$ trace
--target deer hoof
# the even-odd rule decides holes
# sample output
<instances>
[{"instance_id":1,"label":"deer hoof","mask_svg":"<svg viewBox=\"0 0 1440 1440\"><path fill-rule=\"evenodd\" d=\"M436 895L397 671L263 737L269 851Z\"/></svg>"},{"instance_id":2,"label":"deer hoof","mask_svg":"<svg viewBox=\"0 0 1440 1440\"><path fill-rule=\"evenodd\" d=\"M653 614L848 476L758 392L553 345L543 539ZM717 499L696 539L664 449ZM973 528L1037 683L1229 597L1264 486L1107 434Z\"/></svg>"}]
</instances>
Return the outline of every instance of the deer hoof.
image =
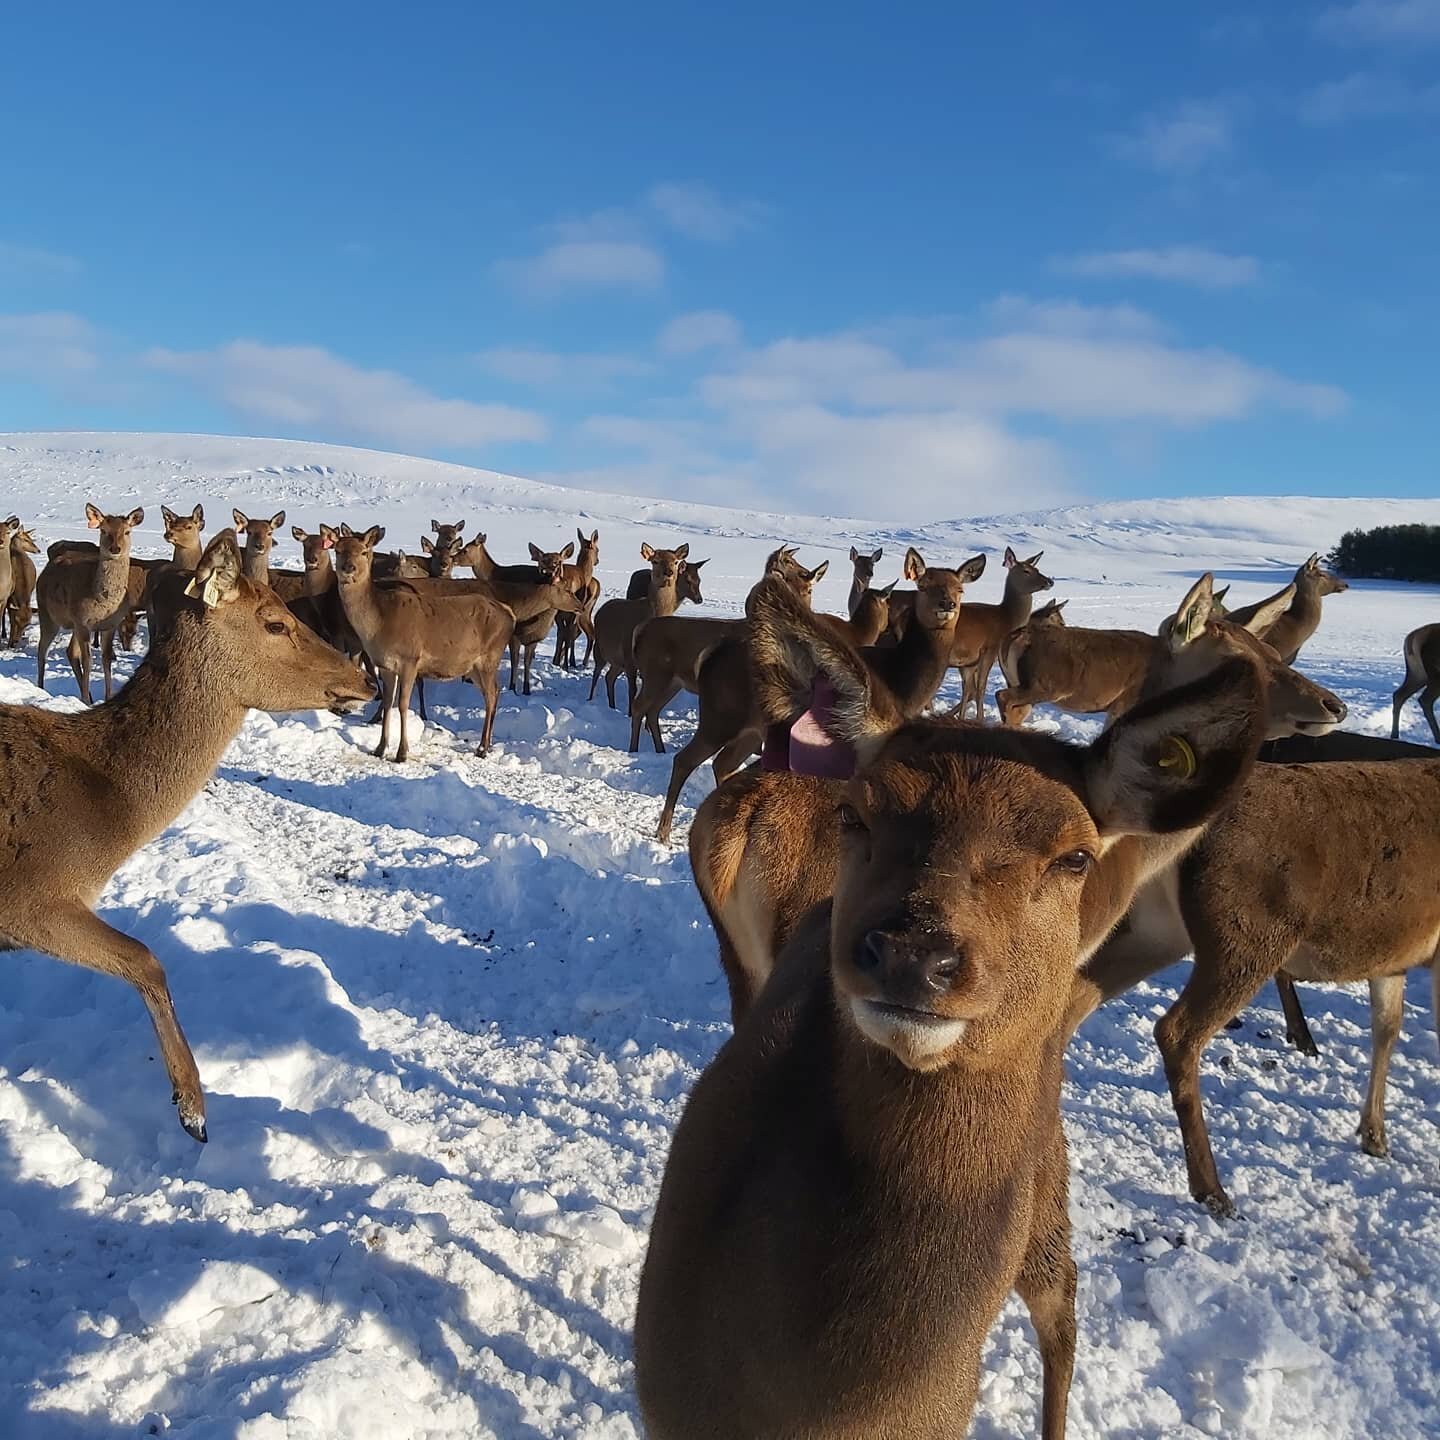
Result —
<instances>
[{"instance_id":1,"label":"deer hoof","mask_svg":"<svg viewBox=\"0 0 1440 1440\"><path fill-rule=\"evenodd\" d=\"M1365 1126L1361 1126L1360 1131L1362 1151L1377 1158L1389 1158L1389 1151L1388 1142L1384 1131Z\"/></svg>"},{"instance_id":2,"label":"deer hoof","mask_svg":"<svg viewBox=\"0 0 1440 1440\"><path fill-rule=\"evenodd\" d=\"M188 1135L197 1142L203 1144L208 1141L208 1132L203 1107L203 1101L197 1097L182 1097L177 1094L172 1097L172 1103L177 1105L179 1119L182 1127Z\"/></svg>"},{"instance_id":3,"label":"deer hoof","mask_svg":"<svg viewBox=\"0 0 1440 1440\"><path fill-rule=\"evenodd\" d=\"M1236 1218L1238 1212L1234 1204L1223 1190L1218 1190L1213 1193L1196 1197L1200 1202L1215 1218L1223 1220Z\"/></svg>"},{"instance_id":4,"label":"deer hoof","mask_svg":"<svg viewBox=\"0 0 1440 1440\"><path fill-rule=\"evenodd\" d=\"M1311 1058L1318 1058L1320 1053L1314 1040L1308 1037L1291 1035L1287 1031L1287 1041L1295 1047L1301 1054Z\"/></svg>"}]
</instances>

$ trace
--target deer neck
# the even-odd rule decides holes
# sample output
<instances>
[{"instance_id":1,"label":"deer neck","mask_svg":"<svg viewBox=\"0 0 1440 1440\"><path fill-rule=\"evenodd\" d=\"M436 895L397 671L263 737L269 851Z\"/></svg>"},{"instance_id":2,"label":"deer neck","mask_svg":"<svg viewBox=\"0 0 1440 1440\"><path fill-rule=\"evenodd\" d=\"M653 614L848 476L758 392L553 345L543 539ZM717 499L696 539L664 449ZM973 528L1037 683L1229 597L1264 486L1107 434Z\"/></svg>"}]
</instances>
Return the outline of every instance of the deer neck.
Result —
<instances>
[{"instance_id":1,"label":"deer neck","mask_svg":"<svg viewBox=\"0 0 1440 1440\"><path fill-rule=\"evenodd\" d=\"M678 608L679 601L678 586L674 584L667 584L656 586L652 584L650 595L651 613L657 617L673 615Z\"/></svg>"},{"instance_id":2,"label":"deer neck","mask_svg":"<svg viewBox=\"0 0 1440 1440\"><path fill-rule=\"evenodd\" d=\"M243 555L243 570L246 577L254 582L269 586L269 550L261 548L253 543L247 543Z\"/></svg>"},{"instance_id":3,"label":"deer neck","mask_svg":"<svg viewBox=\"0 0 1440 1440\"><path fill-rule=\"evenodd\" d=\"M1321 599L1318 582L1306 580L1297 581L1294 597L1286 613L1294 620L1304 625L1318 625L1321 614Z\"/></svg>"},{"instance_id":4,"label":"deer neck","mask_svg":"<svg viewBox=\"0 0 1440 1440\"><path fill-rule=\"evenodd\" d=\"M1003 626L1001 634L1008 634L1028 623L1033 607L1033 592L1023 591L1016 578L1016 573L1013 569L1007 575L1001 601L999 605L999 616Z\"/></svg>"},{"instance_id":5,"label":"deer neck","mask_svg":"<svg viewBox=\"0 0 1440 1440\"><path fill-rule=\"evenodd\" d=\"M129 546L127 542L118 554L111 554L102 550L95 566L92 581L91 598L102 606L113 609L119 606L128 593L130 566Z\"/></svg>"},{"instance_id":6,"label":"deer neck","mask_svg":"<svg viewBox=\"0 0 1440 1440\"><path fill-rule=\"evenodd\" d=\"M347 583L336 580L343 613L350 625L362 642L368 645L377 635L382 622L382 617L373 578L367 575L364 579Z\"/></svg>"},{"instance_id":7,"label":"deer neck","mask_svg":"<svg viewBox=\"0 0 1440 1440\"><path fill-rule=\"evenodd\" d=\"M473 553L473 558L469 561L472 572L476 578L486 582L492 582L495 574L496 566L493 559L483 545L478 545Z\"/></svg>"},{"instance_id":8,"label":"deer neck","mask_svg":"<svg viewBox=\"0 0 1440 1440\"><path fill-rule=\"evenodd\" d=\"M10 546L0 546L0 592L8 594L14 582L15 553Z\"/></svg>"},{"instance_id":9,"label":"deer neck","mask_svg":"<svg viewBox=\"0 0 1440 1440\"><path fill-rule=\"evenodd\" d=\"M326 594L335 586L335 575L333 564L323 562L305 569L302 584L302 593L311 598L317 598Z\"/></svg>"},{"instance_id":10,"label":"deer neck","mask_svg":"<svg viewBox=\"0 0 1440 1440\"><path fill-rule=\"evenodd\" d=\"M868 587L867 583L857 575L853 577L848 597L848 613L853 619Z\"/></svg>"},{"instance_id":11,"label":"deer neck","mask_svg":"<svg viewBox=\"0 0 1440 1440\"><path fill-rule=\"evenodd\" d=\"M928 629L921 624L917 615L912 617L899 644L890 650L867 649L866 656L888 686L906 715L917 714L933 699L945 677L955 633L954 624L938 629Z\"/></svg>"},{"instance_id":12,"label":"deer neck","mask_svg":"<svg viewBox=\"0 0 1440 1440\"><path fill-rule=\"evenodd\" d=\"M199 541L192 542L173 543L172 563L176 566L193 571L198 567L203 553L203 548Z\"/></svg>"}]
</instances>

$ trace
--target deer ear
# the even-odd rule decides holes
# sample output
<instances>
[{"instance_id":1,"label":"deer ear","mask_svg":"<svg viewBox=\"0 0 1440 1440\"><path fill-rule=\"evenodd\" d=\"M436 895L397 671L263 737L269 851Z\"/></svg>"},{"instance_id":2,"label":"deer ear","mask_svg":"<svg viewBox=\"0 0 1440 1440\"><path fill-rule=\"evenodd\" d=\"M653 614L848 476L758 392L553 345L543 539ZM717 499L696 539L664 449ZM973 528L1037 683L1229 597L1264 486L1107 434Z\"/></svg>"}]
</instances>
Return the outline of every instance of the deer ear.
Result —
<instances>
[{"instance_id":1,"label":"deer ear","mask_svg":"<svg viewBox=\"0 0 1440 1440\"><path fill-rule=\"evenodd\" d=\"M983 574L986 567L987 557L983 552L964 562L957 569L957 575L962 585L970 583L980 578Z\"/></svg>"},{"instance_id":2,"label":"deer ear","mask_svg":"<svg viewBox=\"0 0 1440 1440\"><path fill-rule=\"evenodd\" d=\"M246 531L249 523L248 518L244 513L235 507L232 511L232 516L236 530L242 533Z\"/></svg>"},{"instance_id":3,"label":"deer ear","mask_svg":"<svg viewBox=\"0 0 1440 1440\"><path fill-rule=\"evenodd\" d=\"M1003 559L1003 567L1009 569L1019 563L1015 554L1012 548L1007 546L1004 552Z\"/></svg>"},{"instance_id":4,"label":"deer ear","mask_svg":"<svg viewBox=\"0 0 1440 1440\"><path fill-rule=\"evenodd\" d=\"M883 555L883 547L876 549L870 556L872 564L878 564Z\"/></svg>"},{"instance_id":5,"label":"deer ear","mask_svg":"<svg viewBox=\"0 0 1440 1440\"><path fill-rule=\"evenodd\" d=\"M438 535L441 530L440 522L432 517L430 524L432 533Z\"/></svg>"},{"instance_id":6,"label":"deer ear","mask_svg":"<svg viewBox=\"0 0 1440 1440\"><path fill-rule=\"evenodd\" d=\"M85 511L88 528L99 528L104 518L103 513L92 503L86 502Z\"/></svg>"},{"instance_id":7,"label":"deer ear","mask_svg":"<svg viewBox=\"0 0 1440 1440\"><path fill-rule=\"evenodd\" d=\"M283 527L286 519L286 512L282 510L273 515L270 522L272 529L279 529Z\"/></svg>"},{"instance_id":8,"label":"deer ear","mask_svg":"<svg viewBox=\"0 0 1440 1440\"><path fill-rule=\"evenodd\" d=\"M1085 761L1086 799L1098 828L1106 835L1165 833L1195 827L1230 803L1254 763L1265 731L1263 687L1259 669L1247 659L1235 658L1195 681L1142 702L1127 712L1089 748Z\"/></svg>"},{"instance_id":9,"label":"deer ear","mask_svg":"<svg viewBox=\"0 0 1440 1440\"><path fill-rule=\"evenodd\" d=\"M350 525L343 521L339 527L340 533L343 537L351 537L355 533Z\"/></svg>"},{"instance_id":10,"label":"deer ear","mask_svg":"<svg viewBox=\"0 0 1440 1440\"><path fill-rule=\"evenodd\" d=\"M1288 608L1293 600L1296 592L1296 587L1293 582L1262 606L1245 622L1244 627L1249 633L1262 638Z\"/></svg>"},{"instance_id":11,"label":"deer ear","mask_svg":"<svg viewBox=\"0 0 1440 1440\"><path fill-rule=\"evenodd\" d=\"M1186 593L1174 615L1161 625L1160 635L1167 639L1172 652L1183 650L1202 635L1213 610L1213 575L1206 571Z\"/></svg>"},{"instance_id":12,"label":"deer ear","mask_svg":"<svg viewBox=\"0 0 1440 1440\"><path fill-rule=\"evenodd\" d=\"M429 536L422 535L420 539L420 545L423 553L427 555L432 555L435 551L435 547L434 543Z\"/></svg>"},{"instance_id":13,"label":"deer ear","mask_svg":"<svg viewBox=\"0 0 1440 1440\"><path fill-rule=\"evenodd\" d=\"M652 546L647 542L642 542L640 549L640 553L643 559L649 561L653 559L655 552Z\"/></svg>"},{"instance_id":14,"label":"deer ear","mask_svg":"<svg viewBox=\"0 0 1440 1440\"><path fill-rule=\"evenodd\" d=\"M590 539L592 544L597 545L599 536L598 527L593 529Z\"/></svg>"},{"instance_id":15,"label":"deer ear","mask_svg":"<svg viewBox=\"0 0 1440 1440\"><path fill-rule=\"evenodd\" d=\"M141 525L144 520L144 511L142 507L137 507L126 517L130 527L135 527Z\"/></svg>"},{"instance_id":16,"label":"deer ear","mask_svg":"<svg viewBox=\"0 0 1440 1440\"><path fill-rule=\"evenodd\" d=\"M907 549L904 560L903 573L905 579L918 582L925 575L926 567L923 557L913 546Z\"/></svg>"},{"instance_id":17,"label":"deer ear","mask_svg":"<svg viewBox=\"0 0 1440 1440\"><path fill-rule=\"evenodd\" d=\"M587 542L587 538L581 529L577 526L576 534L581 544L583 545ZM598 530L596 533L598 539Z\"/></svg>"},{"instance_id":18,"label":"deer ear","mask_svg":"<svg viewBox=\"0 0 1440 1440\"><path fill-rule=\"evenodd\" d=\"M306 533L303 528L297 525L292 525L291 530L292 538L298 542L303 544L307 537Z\"/></svg>"},{"instance_id":19,"label":"deer ear","mask_svg":"<svg viewBox=\"0 0 1440 1440\"><path fill-rule=\"evenodd\" d=\"M812 583L818 583L828 571L829 559L820 562L822 563L811 572Z\"/></svg>"},{"instance_id":20,"label":"deer ear","mask_svg":"<svg viewBox=\"0 0 1440 1440\"><path fill-rule=\"evenodd\" d=\"M1034 555L1024 562L1028 566L1033 567L1037 566L1044 554L1043 550Z\"/></svg>"},{"instance_id":21,"label":"deer ear","mask_svg":"<svg viewBox=\"0 0 1440 1440\"><path fill-rule=\"evenodd\" d=\"M193 508L191 517L194 522L203 529L204 526L204 515L203 506L197 503Z\"/></svg>"},{"instance_id":22,"label":"deer ear","mask_svg":"<svg viewBox=\"0 0 1440 1440\"><path fill-rule=\"evenodd\" d=\"M875 592L882 598L888 599L898 583L898 580L892 582Z\"/></svg>"},{"instance_id":23,"label":"deer ear","mask_svg":"<svg viewBox=\"0 0 1440 1440\"><path fill-rule=\"evenodd\" d=\"M319 530L325 548L332 548L339 537L334 527L324 523L320 523Z\"/></svg>"},{"instance_id":24,"label":"deer ear","mask_svg":"<svg viewBox=\"0 0 1440 1440\"><path fill-rule=\"evenodd\" d=\"M200 601L209 610L234 599L239 590L241 571L241 561L236 533L231 529L221 531L208 545L193 575L185 587L185 594Z\"/></svg>"},{"instance_id":25,"label":"deer ear","mask_svg":"<svg viewBox=\"0 0 1440 1440\"><path fill-rule=\"evenodd\" d=\"M1319 556L1318 552L1315 552L1306 560L1304 569L1312 570L1318 569Z\"/></svg>"},{"instance_id":26,"label":"deer ear","mask_svg":"<svg viewBox=\"0 0 1440 1440\"><path fill-rule=\"evenodd\" d=\"M708 563L708 558L696 561L692 561L686 560L685 567L690 570L695 571L699 570Z\"/></svg>"},{"instance_id":27,"label":"deer ear","mask_svg":"<svg viewBox=\"0 0 1440 1440\"><path fill-rule=\"evenodd\" d=\"M372 525L361 538L367 547L373 549L384 537L386 532L384 526Z\"/></svg>"},{"instance_id":28,"label":"deer ear","mask_svg":"<svg viewBox=\"0 0 1440 1440\"><path fill-rule=\"evenodd\" d=\"M849 557L852 564L856 562L861 558L855 546L851 545L849 553Z\"/></svg>"},{"instance_id":29,"label":"deer ear","mask_svg":"<svg viewBox=\"0 0 1440 1440\"><path fill-rule=\"evenodd\" d=\"M1051 603L1053 603L1055 612L1057 613L1063 610L1069 604L1069 598Z\"/></svg>"},{"instance_id":30,"label":"deer ear","mask_svg":"<svg viewBox=\"0 0 1440 1440\"><path fill-rule=\"evenodd\" d=\"M676 548L674 553L681 559L687 558L689 553L689 544L686 542Z\"/></svg>"},{"instance_id":31,"label":"deer ear","mask_svg":"<svg viewBox=\"0 0 1440 1440\"><path fill-rule=\"evenodd\" d=\"M180 517L167 506L162 504L161 508L162 512L162 519L167 527L175 523Z\"/></svg>"},{"instance_id":32,"label":"deer ear","mask_svg":"<svg viewBox=\"0 0 1440 1440\"><path fill-rule=\"evenodd\" d=\"M477 542L481 545L486 545L488 537L485 532L478 532L473 538L475 542Z\"/></svg>"},{"instance_id":33,"label":"deer ear","mask_svg":"<svg viewBox=\"0 0 1440 1440\"><path fill-rule=\"evenodd\" d=\"M573 541L568 541L560 553L563 560L568 561L573 555L575 551L575 546Z\"/></svg>"}]
</instances>

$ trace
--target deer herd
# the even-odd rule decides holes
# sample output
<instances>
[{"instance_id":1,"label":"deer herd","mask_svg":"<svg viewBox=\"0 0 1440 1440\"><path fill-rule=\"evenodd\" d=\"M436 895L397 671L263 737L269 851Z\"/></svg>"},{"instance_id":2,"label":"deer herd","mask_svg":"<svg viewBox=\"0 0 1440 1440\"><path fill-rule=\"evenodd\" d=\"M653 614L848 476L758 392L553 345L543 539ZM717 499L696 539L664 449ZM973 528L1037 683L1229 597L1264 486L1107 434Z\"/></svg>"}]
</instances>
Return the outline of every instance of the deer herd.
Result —
<instances>
[{"instance_id":1,"label":"deer herd","mask_svg":"<svg viewBox=\"0 0 1440 1440\"><path fill-rule=\"evenodd\" d=\"M847 614L824 615L812 603L828 561L807 569L791 546L773 552L738 617L700 615L702 559L645 543L626 595L600 603L598 530L519 564L499 564L463 522L433 522L417 558L382 550L383 527L291 527L303 568L271 568L287 516L247 517L203 543L204 511L162 511L170 560L133 560L130 541L145 513L85 507L94 542L56 542L37 578L35 537L13 516L0 527L0 614L13 647L38 611L38 682L61 632L86 710L0 705L9 824L0 846L0 946L32 949L130 981L148 1007L185 1131L206 1139L204 1091L158 960L144 945L103 922L92 909L116 867L175 818L212 773L248 709L353 711L378 696L379 757L408 758L411 694L425 717L424 680L469 678L483 698L482 756L492 745L504 656L511 689L531 693L533 655L554 628L556 666L590 665L612 708L625 675L632 749L665 750L659 717L681 690L697 696L695 735L674 755L657 837L667 841L685 780L708 759L718 783L696 812L687 840L695 881L718 940L735 1030L697 1084L672 1142L642 1276L634 1340L639 1405L653 1440L745 1437L914 1440L965 1433L977 1398L982 1342L1011 1289L1029 1307L1043 1363L1042 1436L1062 1437L1077 1340L1060 1091L1066 1042L1094 1008L1189 954L1195 958L1182 992L1155 1027L1194 1197L1222 1216L1233 1213L1207 1133L1198 1071L1205 1046L1273 977L1294 1043L1315 1053L1294 983L1369 981L1374 1045L1361 1144L1385 1155L1384 1090L1410 968L1440 969L1440 751L1398 741L1401 707L1416 693L1439 746L1440 623L1407 636L1390 740L1340 730L1345 704L1295 667L1329 597L1347 588L1312 556L1277 595L1228 613L1205 573L1153 632L1068 626L1041 559L1006 550L999 602L968 601L986 556L940 566L907 549L900 583L874 584L883 552L854 550ZM1068 743L1023 723L1037 704L1106 719L1091 744ZM145 617L150 653L117 694L113 658ZM959 705L937 715L935 701L950 669L960 672ZM91 706L91 649L99 647L106 704ZM990 677L999 665L998 724L985 724Z\"/></svg>"}]
</instances>

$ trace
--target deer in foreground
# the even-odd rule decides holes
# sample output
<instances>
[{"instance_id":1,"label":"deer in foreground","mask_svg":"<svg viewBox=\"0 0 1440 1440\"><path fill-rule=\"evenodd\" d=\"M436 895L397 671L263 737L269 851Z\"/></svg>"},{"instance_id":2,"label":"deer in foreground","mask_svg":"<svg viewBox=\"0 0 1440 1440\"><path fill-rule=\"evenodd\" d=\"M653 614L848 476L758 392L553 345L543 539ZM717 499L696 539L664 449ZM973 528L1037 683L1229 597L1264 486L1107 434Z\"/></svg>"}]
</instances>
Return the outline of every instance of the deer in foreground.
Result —
<instances>
[{"instance_id":1,"label":"deer in foreground","mask_svg":"<svg viewBox=\"0 0 1440 1440\"><path fill-rule=\"evenodd\" d=\"M962 697L956 712L963 718L973 703L976 720L984 719L984 700L991 672L1003 647L1014 632L1026 626L1030 618L1034 595L1052 589L1054 581L1037 568L1044 551L1024 560L1019 559L1011 547L1004 550L1003 564L1006 572L1002 599L999 604L967 603L957 623L952 660L962 677Z\"/></svg>"},{"instance_id":2,"label":"deer in foreground","mask_svg":"<svg viewBox=\"0 0 1440 1440\"><path fill-rule=\"evenodd\" d=\"M1409 698L1419 692L1419 702L1436 742L1440 746L1440 724L1436 717L1436 703L1440 696L1440 623L1418 627L1406 637L1403 650L1407 672L1393 695L1392 739L1398 737L1402 707Z\"/></svg>"},{"instance_id":3,"label":"deer in foreground","mask_svg":"<svg viewBox=\"0 0 1440 1440\"><path fill-rule=\"evenodd\" d=\"M785 722L811 703L821 677L836 697L821 721L834 744L852 750L857 767L832 818L841 846L830 903L815 908L784 951L771 983L698 1082L673 1139L642 1273L635 1332L636 1391L650 1440L728 1440L732 1437L931 1440L966 1434L977 1396L982 1345L1009 1291L1016 1289L1031 1313L1043 1362L1042 1436L1063 1440L1076 1337L1066 1149L1059 1111L1066 1002L1084 930L1082 894L1120 839L1197 828L1230 797L1252 763L1263 732L1259 672L1242 657L1144 702L1087 748L1036 733L903 717L861 659L777 586L757 598L757 686L766 718Z\"/></svg>"},{"instance_id":4,"label":"deer in foreground","mask_svg":"<svg viewBox=\"0 0 1440 1440\"><path fill-rule=\"evenodd\" d=\"M582 632L586 635L587 649L583 664L588 666L594 644L593 609L601 590L600 583L593 576L599 558L598 529L594 529L588 537L577 527L579 546L574 564L565 564L563 571L566 582L572 585L582 608L574 615L559 615L556 622L557 641L553 664L571 669L578 668L575 653L577 635Z\"/></svg>"},{"instance_id":5,"label":"deer in foreground","mask_svg":"<svg viewBox=\"0 0 1440 1440\"><path fill-rule=\"evenodd\" d=\"M400 579L374 580L372 573L374 549L385 533L383 527L373 526L362 534L342 534L333 547L338 590L347 618L380 674L383 706L381 736L374 754L381 759L388 753L392 710L399 701L399 739L395 759L399 763L409 758L408 723L410 694L417 677L472 679L484 698L485 714L479 754L489 753L499 698L498 668L515 628L515 614L482 585L470 590L438 588L457 583Z\"/></svg>"},{"instance_id":6,"label":"deer in foreground","mask_svg":"<svg viewBox=\"0 0 1440 1440\"><path fill-rule=\"evenodd\" d=\"M207 549L185 596L176 603L173 627L114 700L74 715L28 706L0 706L0 740L11 760L3 772L10 825L0 848L0 935L6 948L26 948L129 981L150 1011L182 1126L195 1140L206 1140L204 1098L195 1061L179 1025L162 965L144 945L101 920L92 909L116 868L169 825L207 781L251 708L281 711L344 707L368 697L371 689L359 671L297 623L271 593L245 581L233 532L222 532Z\"/></svg>"},{"instance_id":7,"label":"deer in foreground","mask_svg":"<svg viewBox=\"0 0 1440 1440\"><path fill-rule=\"evenodd\" d=\"M852 545L849 556L852 566L852 581L847 603L849 612L852 617L866 592L873 588L874 573L876 567L883 556L883 547L878 547L872 552L862 552Z\"/></svg>"},{"instance_id":8,"label":"deer in foreground","mask_svg":"<svg viewBox=\"0 0 1440 1440\"><path fill-rule=\"evenodd\" d=\"M1020 638L1007 648L1007 686L995 695L1003 724L1021 725L1035 703L1047 703L1074 713L1103 713L1111 720L1135 705L1144 687L1146 676L1166 645L1166 637L1133 630L1095 629L1073 626L1027 627ZM1227 623L1240 626L1255 637L1262 637L1289 604L1288 588L1241 622L1228 615Z\"/></svg>"},{"instance_id":9,"label":"deer in foreground","mask_svg":"<svg viewBox=\"0 0 1440 1440\"><path fill-rule=\"evenodd\" d=\"M246 577L258 583L270 585L270 554L274 546L277 533L285 525L285 511L279 511L268 520L248 517L236 507L232 512L237 533L245 535L244 562Z\"/></svg>"},{"instance_id":10,"label":"deer in foreground","mask_svg":"<svg viewBox=\"0 0 1440 1440\"><path fill-rule=\"evenodd\" d=\"M1289 595L1288 604L1267 630L1257 631L1281 656L1287 664L1293 664L1300 650L1317 629L1321 619L1321 601L1328 595L1346 592L1349 587L1343 579L1321 568L1318 553L1314 553L1296 570L1293 581L1276 595L1250 605L1229 610L1229 618L1250 628L1250 623L1258 611L1267 610L1283 595Z\"/></svg>"},{"instance_id":11,"label":"deer in foreground","mask_svg":"<svg viewBox=\"0 0 1440 1440\"><path fill-rule=\"evenodd\" d=\"M12 526L10 545L12 584L9 597L3 613L0 617L0 625L8 625L6 640L13 646L21 644L31 619L37 572L32 556L40 553L33 533L21 525L17 516L6 522Z\"/></svg>"},{"instance_id":12,"label":"deer in foreground","mask_svg":"<svg viewBox=\"0 0 1440 1440\"><path fill-rule=\"evenodd\" d=\"M699 678L696 735L676 753L657 829L657 840L668 843L676 807L688 777L707 760L711 760L717 786L725 783L764 742L765 729L751 681L751 637L746 633L721 643L703 664ZM986 558L980 554L955 569L929 566L912 546L905 556L904 574L917 585L914 615L898 645L887 649L874 645L864 648L865 661L908 714L917 714L932 701L947 671L956 618L960 611L964 587L982 575ZM767 588L780 584L808 611L811 597L810 587L802 580L792 584L773 574L751 593L752 605ZM848 644L843 622L826 615L816 622Z\"/></svg>"},{"instance_id":13,"label":"deer in foreground","mask_svg":"<svg viewBox=\"0 0 1440 1440\"><path fill-rule=\"evenodd\" d=\"M93 703L89 687L91 634L101 634L105 700L111 698L115 632L131 606L129 554L132 530L144 520L143 509L138 508L125 515L104 515L94 504L86 503L87 524L100 532L98 553L93 559L83 554L47 565L37 581L37 606L41 622L37 651L37 685L44 690L47 654L56 634L64 628L72 631L68 654L84 703Z\"/></svg>"},{"instance_id":14,"label":"deer in foreground","mask_svg":"<svg viewBox=\"0 0 1440 1440\"><path fill-rule=\"evenodd\" d=\"M633 711L637 688L637 670L633 647L634 630L650 617L674 614L682 598L681 591L686 575L693 569L694 593L699 604L699 561L694 568L688 564L688 541L672 549L656 549L646 542L641 544L640 553L649 565L649 587L642 598L611 599L595 613L592 681L588 698L593 701L603 670L609 707L616 710L615 686L618 676L623 670L628 681L628 710Z\"/></svg>"}]
</instances>

